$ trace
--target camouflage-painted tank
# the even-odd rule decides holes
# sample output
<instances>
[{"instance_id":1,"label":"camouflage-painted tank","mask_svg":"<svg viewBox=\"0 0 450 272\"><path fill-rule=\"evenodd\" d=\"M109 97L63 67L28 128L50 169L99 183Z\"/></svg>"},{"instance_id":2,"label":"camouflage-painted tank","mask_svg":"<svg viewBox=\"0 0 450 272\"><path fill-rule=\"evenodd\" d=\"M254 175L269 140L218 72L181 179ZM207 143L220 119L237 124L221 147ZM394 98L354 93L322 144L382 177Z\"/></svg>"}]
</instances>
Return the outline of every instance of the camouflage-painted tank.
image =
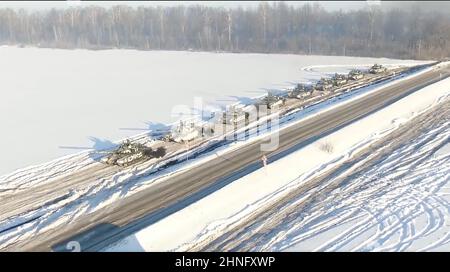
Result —
<instances>
[{"instance_id":1,"label":"camouflage-painted tank","mask_svg":"<svg viewBox=\"0 0 450 272\"><path fill-rule=\"evenodd\" d=\"M333 81L331 79L327 78L321 78L323 79L319 80L315 86L315 90L316 89L320 91L327 91L332 89L333 85Z\"/></svg>"},{"instance_id":2,"label":"camouflage-painted tank","mask_svg":"<svg viewBox=\"0 0 450 272\"><path fill-rule=\"evenodd\" d=\"M348 79L352 80L356 80L360 79L364 77L364 73L360 70L355 70L357 69L350 71L349 76L348 74Z\"/></svg>"},{"instance_id":3,"label":"camouflage-painted tank","mask_svg":"<svg viewBox=\"0 0 450 272\"><path fill-rule=\"evenodd\" d=\"M375 74L379 74L383 73L387 71L387 68L383 66L378 64L374 64L369 70L370 73Z\"/></svg>"},{"instance_id":4,"label":"camouflage-painted tank","mask_svg":"<svg viewBox=\"0 0 450 272\"><path fill-rule=\"evenodd\" d=\"M302 84L297 84L296 87L288 92L288 97L291 98L295 98L299 99L304 98L310 96L312 92L312 88L310 86L306 86Z\"/></svg>"},{"instance_id":5,"label":"camouflage-painted tank","mask_svg":"<svg viewBox=\"0 0 450 272\"><path fill-rule=\"evenodd\" d=\"M347 83L347 79L345 75L337 74L337 73L333 76L332 81L334 86L341 86Z\"/></svg>"},{"instance_id":6,"label":"camouflage-painted tank","mask_svg":"<svg viewBox=\"0 0 450 272\"><path fill-rule=\"evenodd\" d=\"M261 105L266 105L268 109L270 109L284 105L286 100L284 97L277 95L275 95L269 92L267 96L263 97L260 102Z\"/></svg>"},{"instance_id":7,"label":"camouflage-painted tank","mask_svg":"<svg viewBox=\"0 0 450 272\"><path fill-rule=\"evenodd\" d=\"M134 143L129 140L125 140L117 149L111 152L106 156L102 158L102 162L109 165L128 166L139 161L152 158L160 158L165 156L166 151L164 147L161 147L154 151L152 148L140 143Z\"/></svg>"}]
</instances>

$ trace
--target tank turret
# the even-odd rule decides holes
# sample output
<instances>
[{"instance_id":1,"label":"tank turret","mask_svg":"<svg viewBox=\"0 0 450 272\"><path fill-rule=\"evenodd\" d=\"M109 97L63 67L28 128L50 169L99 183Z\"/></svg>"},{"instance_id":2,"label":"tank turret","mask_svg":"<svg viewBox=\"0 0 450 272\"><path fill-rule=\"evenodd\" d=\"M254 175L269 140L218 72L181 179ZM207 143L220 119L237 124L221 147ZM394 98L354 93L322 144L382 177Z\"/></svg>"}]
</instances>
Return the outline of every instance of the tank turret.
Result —
<instances>
[{"instance_id":1,"label":"tank turret","mask_svg":"<svg viewBox=\"0 0 450 272\"><path fill-rule=\"evenodd\" d=\"M302 84L297 84L295 88L292 90L288 92L288 97L291 98L298 98L298 99L310 96L312 91L310 87Z\"/></svg>"},{"instance_id":2,"label":"tank turret","mask_svg":"<svg viewBox=\"0 0 450 272\"><path fill-rule=\"evenodd\" d=\"M275 95L269 92L268 95L262 98L260 104L265 105L266 105L268 109L271 109L275 107L284 105L285 101L285 98L277 95Z\"/></svg>"},{"instance_id":3,"label":"tank turret","mask_svg":"<svg viewBox=\"0 0 450 272\"><path fill-rule=\"evenodd\" d=\"M364 77L364 73L360 70L355 70L357 69L350 71L349 75L348 76L349 79L352 80L356 80L360 79Z\"/></svg>"},{"instance_id":4,"label":"tank turret","mask_svg":"<svg viewBox=\"0 0 450 272\"><path fill-rule=\"evenodd\" d=\"M336 73L332 79L333 84L336 86L340 86L345 84L346 82L347 84L347 79L344 75L338 74Z\"/></svg>"},{"instance_id":5,"label":"tank turret","mask_svg":"<svg viewBox=\"0 0 450 272\"><path fill-rule=\"evenodd\" d=\"M126 166L133 164L144 159L157 158L159 154L163 154L160 149L158 154L154 154L152 149L144 144L131 142L131 141L127 139L120 144L114 151L108 152L108 155L102 158L102 162L109 165ZM163 157L165 155L165 151L164 153Z\"/></svg>"},{"instance_id":6,"label":"tank turret","mask_svg":"<svg viewBox=\"0 0 450 272\"><path fill-rule=\"evenodd\" d=\"M327 78L322 78L322 79L318 81L315 87L317 90L322 91L327 91L331 89L332 89L333 85L333 81Z\"/></svg>"},{"instance_id":7,"label":"tank turret","mask_svg":"<svg viewBox=\"0 0 450 272\"><path fill-rule=\"evenodd\" d=\"M374 64L369 70L370 73L374 74L378 74L383 73L387 71L387 68L383 66L378 64Z\"/></svg>"}]
</instances>

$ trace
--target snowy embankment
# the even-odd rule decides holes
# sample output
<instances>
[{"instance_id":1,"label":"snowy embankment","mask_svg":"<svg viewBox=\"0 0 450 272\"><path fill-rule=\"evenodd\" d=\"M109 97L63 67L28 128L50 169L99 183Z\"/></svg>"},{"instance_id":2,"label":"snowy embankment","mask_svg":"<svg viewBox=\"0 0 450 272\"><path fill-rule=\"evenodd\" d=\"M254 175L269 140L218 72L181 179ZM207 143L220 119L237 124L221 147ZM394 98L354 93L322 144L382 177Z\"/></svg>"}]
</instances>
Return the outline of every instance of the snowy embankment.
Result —
<instances>
[{"instance_id":1,"label":"snowy embankment","mask_svg":"<svg viewBox=\"0 0 450 272\"><path fill-rule=\"evenodd\" d=\"M176 213L171 215L104 250L111 251L132 251L136 250L157 251L166 251L171 250L182 251L209 241L220 235L240 222L257 209L264 207L300 186L308 180L350 158L356 153L375 141L388 134L421 112L425 111L437 103L450 96L450 78L422 89L373 114L368 116L325 137L240 179ZM324 152L324 145L332 146L332 152Z\"/></svg>"}]
</instances>

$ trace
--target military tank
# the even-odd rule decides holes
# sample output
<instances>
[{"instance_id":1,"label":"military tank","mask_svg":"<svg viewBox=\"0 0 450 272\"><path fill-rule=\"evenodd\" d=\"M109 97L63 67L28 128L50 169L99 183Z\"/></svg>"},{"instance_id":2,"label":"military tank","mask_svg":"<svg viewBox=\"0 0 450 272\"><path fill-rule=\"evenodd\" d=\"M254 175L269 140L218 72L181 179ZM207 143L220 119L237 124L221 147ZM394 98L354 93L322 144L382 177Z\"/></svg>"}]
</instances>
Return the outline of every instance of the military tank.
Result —
<instances>
[{"instance_id":1,"label":"military tank","mask_svg":"<svg viewBox=\"0 0 450 272\"><path fill-rule=\"evenodd\" d=\"M315 88L320 91L328 91L328 90L332 89L333 85L333 81L328 78L323 78L319 80L316 85Z\"/></svg>"},{"instance_id":2,"label":"military tank","mask_svg":"<svg viewBox=\"0 0 450 272\"><path fill-rule=\"evenodd\" d=\"M351 70L348 76L348 79L352 80L356 80L360 79L364 77L364 73L360 70L358 70L354 69L356 70Z\"/></svg>"},{"instance_id":3,"label":"military tank","mask_svg":"<svg viewBox=\"0 0 450 272\"><path fill-rule=\"evenodd\" d=\"M297 84L294 89L293 89L289 91L288 92L288 97L291 98L297 98L299 94L305 90L305 88L303 84Z\"/></svg>"},{"instance_id":4,"label":"military tank","mask_svg":"<svg viewBox=\"0 0 450 272\"><path fill-rule=\"evenodd\" d=\"M221 112L221 117L220 115L219 122L222 124L237 124L244 121L246 116L245 111L246 106L244 105L239 104L237 105L233 105L229 107L225 111Z\"/></svg>"},{"instance_id":5,"label":"military tank","mask_svg":"<svg viewBox=\"0 0 450 272\"><path fill-rule=\"evenodd\" d=\"M347 77L346 79L345 75L337 74L337 73L333 76L332 81L334 86L341 86L347 83Z\"/></svg>"},{"instance_id":6,"label":"military tank","mask_svg":"<svg viewBox=\"0 0 450 272\"><path fill-rule=\"evenodd\" d=\"M160 158L166 155L166 151L164 147L160 147L154 151L152 148L140 143L134 143L129 140L125 140L125 141L121 143L117 149L108 153L108 155L102 158L101 161L102 162L109 165L115 165L125 167L142 160L154 158Z\"/></svg>"},{"instance_id":7,"label":"military tank","mask_svg":"<svg viewBox=\"0 0 450 272\"><path fill-rule=\"evenodd\" d=\"M305 97L310 96L312 91L311 88L302 84L297 84L296 87L288 92L288 97L291 98L295 98L300 99Z\"/></svg>"},{"instance_id":8,"label":"military tank","mask_svg":"<svg viewBox=\"0 0 450 272\"><path fill-rule=\"evenodd\" d=\"M259 104L262 105L266 105L268 109L272 109L276 107L282 106L284 105L286 100L284 97L277 95L275 95L270 92L269 92L267 96L266 96L261 99Z\"/></svg>"},{"instance_id":9,"label":"military tank","mask_svg":"<svg viewBox=\"0 0 450 272\"><path fill-rule=\"evenodd\" d=\"M387 71L387 68L383 66L378 64L374 64L369 70L370 73L375 74L379 74L383 73Z\"/></svg>"}]
</instances>

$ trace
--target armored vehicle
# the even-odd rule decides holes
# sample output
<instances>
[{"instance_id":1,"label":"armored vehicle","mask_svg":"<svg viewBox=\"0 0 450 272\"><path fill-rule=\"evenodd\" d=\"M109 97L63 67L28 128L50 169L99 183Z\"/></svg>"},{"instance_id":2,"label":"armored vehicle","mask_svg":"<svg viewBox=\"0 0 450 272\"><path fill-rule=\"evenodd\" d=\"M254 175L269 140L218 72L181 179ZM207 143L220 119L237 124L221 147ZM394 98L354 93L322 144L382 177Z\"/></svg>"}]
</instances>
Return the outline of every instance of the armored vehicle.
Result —
<instances>
[{"instance_id":1,"label":"armored vehicle","mask_svg":"<svg viewBox=\"0 0 450 272\"><path fill-rule=\"evenodd\" d=\"M106 164L111 165L123 166L127 166L142 160L146 159L155 158L159 158L164 156L166 152L164 147L161 147L154 151L152 148L140 143L134 143L129 140L125 140L117 149L111 152L108 152L108 155L102 158L101 161Z\"/></svg>"},{"instance_id":2,"label":"armored vehicle","mask_svg":"<svg viewBox=\"0 0 450 272\"><path fill-rule=\"evenodd\" d=\"M266 105L268 109L271 109L276 107L281 106L285 104L285 98L277 95L275 95L269 92L267 96L263 97L260 102L261 105Z\"/></svg>"},{"instance_id":3,"label":"armored vehicle","mask_svg":"<svg viewBox=\"0 0 450 272\"><path fill-rule=\"evenodd\" d=\"M370 73L375 74L379 74L383 73L387 71L387 68L383 66L378 64L374 64L369 70Z\"/></svg>"},{"instance_id":4,"label":"armored vehicle","mask_svg":"<svg viewBox=\"0 0 450 272\"><path fill-rule=\"evenodd\" d=\"M219 119L219 123L226 124L237 124L244 121L246 117L245 111L247 106L239 104L237 105L233 105L228 107L227 110L223 111Z\"/></svg>"},{"instance_id":5,"label":"armored vehicle","mask_svg":"<svg viewBox=\"0 0 450 272\"><path fill-rule=\"evenodd\" d=\"M317 90L322 91L327 91L331 89L332 89L333 85L333 81L327 78L322 78L322 79L318 81L315 87Z\"/></svg>"},{"instance_id":6,"label":"armored vehicle","mask_svg":"<svg viewBox=\"0 0 450 272\"><path fill-rule=\"evenodd\" d=\"M345 84L346 82L347 84L347 79L344 75L338 74L336 73L332 79L334 86L341 86Z\"/></svg>"},{"instance_id":7,"label":"armored vehicle","mask_svg":"<svg viewBox=\"0 0 450 272\"><path fill-rule=\"evenodd\" d=\"M289 91L288 93L288 97L291 98L298 98L298 99L310 96L312 91L311 88L302 84L298 84L294 89Z\"/></svg>"},{"instance_id":8,"label":"armored vehicle","mask_svg":"<svg viewBox=\"0 0 450 272\"><path fill-rule=\"evenodd\" d=\"M349 75L348 76L349 79L352 80L356 80L360 79L364 77L364 73L362 71L358 70L355 69L355 70L350 71Z\"/></svg>"}]
</instances>

